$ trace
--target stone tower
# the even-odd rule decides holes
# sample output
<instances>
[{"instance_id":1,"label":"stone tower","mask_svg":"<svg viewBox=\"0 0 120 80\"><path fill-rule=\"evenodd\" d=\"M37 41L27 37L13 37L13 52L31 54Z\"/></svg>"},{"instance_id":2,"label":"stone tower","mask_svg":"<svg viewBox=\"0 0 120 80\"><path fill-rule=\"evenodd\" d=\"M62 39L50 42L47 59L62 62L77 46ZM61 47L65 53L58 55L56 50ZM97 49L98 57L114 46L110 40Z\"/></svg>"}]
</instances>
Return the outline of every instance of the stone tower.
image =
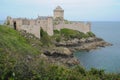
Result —
<instances>
[{"instance_id":1,"label":"stone tower","mask_svg":"<svg viewBox=\"0 0 120 80\"><path fill-rule=\"evenodd\" d=\"M63 19L64 19L64 10L59 6L57 6L54 10L54 19L58 18Z\"/></svg>"}]
</instances>

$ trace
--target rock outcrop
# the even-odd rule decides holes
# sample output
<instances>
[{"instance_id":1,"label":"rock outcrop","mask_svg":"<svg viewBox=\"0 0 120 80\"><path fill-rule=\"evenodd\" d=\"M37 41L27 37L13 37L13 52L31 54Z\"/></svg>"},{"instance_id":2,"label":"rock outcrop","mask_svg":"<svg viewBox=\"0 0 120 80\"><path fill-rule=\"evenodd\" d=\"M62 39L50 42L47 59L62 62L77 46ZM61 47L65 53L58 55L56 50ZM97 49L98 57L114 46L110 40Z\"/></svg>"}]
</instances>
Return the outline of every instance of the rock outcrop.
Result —
<instances>
[{"instance_id":1,"label":"rock outcrop","mask_svg":"<svg viewBox=\"0 0 120 80\"><path fill-rule=\"evenodd\" d=\"M51 62L49 63L54 63L60 65L58 64L62 65L61 64L65 65L70 66L78 65L80 63L78 59L73 56L73 54L74 52L82 50L89 51L93 49L96 49L100 47L110 46L111 44L104 41L103 39L95 37L84 38L80 39L76 38L67 40L63 40L59 42L52 42L56 45L55 46L47 47L39 46L41 45L39 39L34 36L34 35L27 33L25 32L27 31L22 31L20 32L26 39L27 37L27 41L28 39L30 43L33 47L38 48L38 46L41 50L42 53L44 53L40 55L40 58L45 60L46 61ZM30 57L27 58L31 59ZM31 42L33 41L35 41L35 42ZM31 40L32 38L32 41Z\"/></svg>"},{"instance_id":2,"label":"rock outcrop","mask_svg":"<svg viewBox=\"0 0 120 80\"><path fill-rule=\"evenodd\" d=\"M55 47L57 48L53 48L48 50L49 49L45 50L43 51L45 52L43 52L45 56L47 56L49 62L53 63L57 63L58 65L61 64L69 66L78 65L79 64L79 60L73 56L73 54L68 48L60 47Z\"/></svg>"},{"instance_id":3,"label":"rock outcrop","mask_svg":"<svg viewBox=\"0 0 120 80\"><path fill-rule=\"evenodd\" d=\"M44 54L48 56L57 57L61 56L62 57L71 57L72 56L72 52L67 48L60 47L56 47L56 48L49 49L44 51Z\"/></svg>"},{"instance_id":4,"label":"rock outcrop","mask_svg":"<svg viewBox=\"0 0 120 80\"><path fill-rule=\"evenodd\" d=\"M109 43L104 41L103 39L94 37L90 37L86 39L82 38L84 39L76 39L65 41L60 42L56 42L55 45L58 47L62 47L60 46L65 47L69 48L72 52L83 50L89 51L93 49L100 48L98 47L103 47L113 45Z\"/></svg>"}]
</instances>

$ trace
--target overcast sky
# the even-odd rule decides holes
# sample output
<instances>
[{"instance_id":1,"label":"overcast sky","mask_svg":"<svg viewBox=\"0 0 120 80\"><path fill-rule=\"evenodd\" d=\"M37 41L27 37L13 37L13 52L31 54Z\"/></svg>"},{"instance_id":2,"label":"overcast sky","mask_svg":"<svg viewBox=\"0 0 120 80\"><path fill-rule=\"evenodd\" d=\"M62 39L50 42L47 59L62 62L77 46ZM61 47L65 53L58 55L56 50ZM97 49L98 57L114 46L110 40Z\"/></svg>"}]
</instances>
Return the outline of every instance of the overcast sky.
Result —
<instances>
[{"instance_id":1,"label":"overcast sky","mask_svg":"<svg viewBox=\"0 0 120 80\"><path fill-rule=\"evenodd\" d=\"M64 13L65 18L70 20L89 21L120 21L120 0L0 0L0 20L4 20L7 16L18 17L35 18L37 18L38 15L43 16L52 16L53 14L53 9L58 5L59 5L63 8L65 12Z\"/></svg>"}]
</instances>

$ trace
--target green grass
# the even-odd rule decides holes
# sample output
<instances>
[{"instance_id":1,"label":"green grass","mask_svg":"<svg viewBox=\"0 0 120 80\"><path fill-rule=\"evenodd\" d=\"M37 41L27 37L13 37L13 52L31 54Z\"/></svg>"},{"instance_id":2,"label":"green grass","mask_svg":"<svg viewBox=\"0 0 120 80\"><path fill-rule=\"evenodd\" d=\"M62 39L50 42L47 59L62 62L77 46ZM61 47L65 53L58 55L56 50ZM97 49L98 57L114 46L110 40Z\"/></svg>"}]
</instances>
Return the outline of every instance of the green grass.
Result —
<instances>
[{"instance_id":1,"label":"green grass","mask_svg":"<svg viewBox=\"0 0 120 80\"><path fill-rule=\"evenodd\" d=\"M61 29L60 32L60 33L66 37L71 38L83 38L94 37L95 35L91 32L86 33L86 34L82 32L80 32L76 30L75 30L64 28L65 29Z\"/></svg>"},{"instance_id":2,"label":"green grass","mask_svg":"<svg viewBox=\"0 0 120 80\"><path fill-rule=\"evenodd\" d=\"M54 31L54 36L53 36L56 40L58 42L62 40L63 37L66 41L67 40L76 38L81 39L82 38L95 37L95 34L91 32L87 32L86 34L82 32L78 32L80 31L69 29L65 28L63 29L59 30L61 31L55 30Z\"/></svg>"},{"instance_id":3,"label":"green grass","mask_svg":"<svg viewBox=\"0 0 120 80\"><path fill-rule=\"evenodd\" d=\"M5 26L1 26L0 24L0 49L4 50L8 53L14 53L29 54L35 54L40 53L40 51L34 48L29 44L25 38L21 36L19 32L17 32L17 31Z\"/></svg>"}]
</instances>

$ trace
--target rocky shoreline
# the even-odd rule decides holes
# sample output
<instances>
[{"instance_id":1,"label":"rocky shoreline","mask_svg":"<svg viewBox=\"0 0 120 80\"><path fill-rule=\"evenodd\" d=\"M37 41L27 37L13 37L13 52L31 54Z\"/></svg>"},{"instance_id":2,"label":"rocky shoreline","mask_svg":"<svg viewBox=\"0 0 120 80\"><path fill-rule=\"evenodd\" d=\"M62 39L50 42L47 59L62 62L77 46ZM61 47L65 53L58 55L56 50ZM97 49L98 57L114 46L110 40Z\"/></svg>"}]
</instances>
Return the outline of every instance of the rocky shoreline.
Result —
<instances>
[{"instance_id":1,"label":"rocky shoreline","mask_svg":"<svg viewBox=\"0 0 120 80\"><path fill-rule=\"evenodd\" d=\"M53 47L55 48L44 50L44 51L42 55L44 54L44 56L46 56L47 61L51 62L49 63L54 63L60 65L71 66L78 65L79 64L79 60L73 56L73 54L68 48L62 47Z\"/></svg>"},{"instance_id":2,"label":"rocky shoreline","mask_svg":"<svg viewBox=\"0 0 120 80\"><path fill-rule=\"evenodd\" d=\"M52 46L47 47L41 46L41 44L38 45L39 42L40 44L40 40L38 39L33 35L29 34L24 31L22 31L21 34L26 38L27 38L31 45L36 48L39 48L43 54L40 55L40 58L46 59L44 60L50 63L54 63L59 65L72 66L80 64L79 60L75 57L74 56L74 52L81 51L88 51L102 47L110 46L113 45L109 43L100 38L95 37L91 37L79 39L77 38L65 40L63 40L59 42L57 42L54 40L52 44L54 45ZM30 42L32 41L36 40L35 41L37 42Z\"/></svg>"},{"instance_id":3,"label":"rocky shoreline","mask_svg":"<svg viewBox=\"0 0 120 80\"><path fill-rule=\"evenodd\" d=\"M67 41L56 43L55 45L58 47L62 46L63 47L68 47L66 48L70 49L70 51L74 52L83 50L88 51L93 50L91 49L96 49L100 47L110 46L113 45L109 43L104 41L103 39L95 37L90 37L86 39L75 39Z\"/></svg>"},{"instance_id":4,"label":"rocky shoreline","mask_svg":"<svg viewBox=\"0 0 120 80\"><path fill-rule=\"evenodd\" d=\"M55 43L56 47L50 49L50 48L43 51L44 55L48 57L46 58L50 61L48 62L54 63L61 64L69 66L73 66L81 63L79 61L77 58L75 58L73 54L74 52L83 50L85 51L89 51L93 49L96 49L100 47L110 46L113 45L109 43L104 41L103 39L94 37L89 37L91 38L83 39L75 39L61 42L57 42Z\"/></svg>"}]
</instances>

